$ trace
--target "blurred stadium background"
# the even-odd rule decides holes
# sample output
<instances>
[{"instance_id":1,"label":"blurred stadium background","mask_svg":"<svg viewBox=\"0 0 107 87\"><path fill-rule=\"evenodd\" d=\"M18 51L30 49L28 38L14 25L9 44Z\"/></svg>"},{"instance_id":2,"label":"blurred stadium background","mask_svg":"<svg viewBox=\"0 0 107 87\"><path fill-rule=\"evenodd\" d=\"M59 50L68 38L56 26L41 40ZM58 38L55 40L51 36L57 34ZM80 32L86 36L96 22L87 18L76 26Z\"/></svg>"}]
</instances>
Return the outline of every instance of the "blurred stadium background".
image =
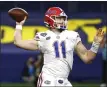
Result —
<instances>
[{"instance_id":1,"label":"blurred stadium background","mask_svg":"<svg viewBox=\"0 0 107 87\"><path fill-rule=\"evenodd\" d=\"M29 14L29 18L26 22L23 28L23 39L32 39L35 35L36 32L43 31L47 30L47 29L44 25L43 20L45 11L50 7L55 6L61 7L65 11L69 18L68 19L68 29L78 31L79 34L82 39L82 41L87 48L90 48L94 36L98 27L103 28L105 32L106 31L107 25L107 6L106 4L107 2L101 2L83 1L85 2L75 1L11 1L1 2L0 0L0 17L1 31L0 36L1 34L1 49L0 68L0 86L3 87L31 87L32 84L24 83L22 79L21 78L21 73L23 69L25 62L30 56L33 56L35 58L41 52L37 51L30 51L24 50L13 45L13 39L15 23L8 15L7 11L14 7L20 7L26 10ZM100 49L95 59L91 64L87 65L82 62L76 54L74 54L74 62L73 69L69 76L69 80L70 80L74 87L99 87L101 81L102 71L102 58L101 49Z\"/></svg>"}]
</instances>

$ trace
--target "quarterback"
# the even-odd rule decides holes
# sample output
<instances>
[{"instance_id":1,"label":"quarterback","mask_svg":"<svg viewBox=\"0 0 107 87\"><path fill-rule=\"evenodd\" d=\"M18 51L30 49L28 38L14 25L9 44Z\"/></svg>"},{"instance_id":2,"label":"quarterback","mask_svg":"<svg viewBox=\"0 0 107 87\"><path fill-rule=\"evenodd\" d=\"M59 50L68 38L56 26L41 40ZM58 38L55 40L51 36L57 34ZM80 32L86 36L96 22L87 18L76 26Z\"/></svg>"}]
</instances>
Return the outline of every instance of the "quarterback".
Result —
<instances>
[{"instance_id":1,"label":"quarterback","mask_svg":"<svg viewBox=\"0 0 107 87\"><path fill-rule=\"evenodd\" d=\"M49 29L45 32L40 32L35 35L34 39L30 40L22 40L22 36L21 32L22 30L22 26L26 20L26 18L22 21L20 23L16 22L16 27L14 35L14 44L19 47L29 50L40 50L44 55L44 64L42 68L42 70L39 76L37 87L52 87L50 86L56 87L60 86L65 87L72 87L72 85L68 80L68 76L71 69L72 71L73 59L73 52L76 51L79 56L85 63L89 63L90 62L94 59L104 37L104 31L103 33L102 29L98 29L98 30L94 38L92 45L89 50L86 49L84 45L83 45L80 37L78 33L74 31L68 31L67 28L67 16L63 10L61 8L57 7L50 7L45 14L44 21L44 22Z\"/></svg>"}]
</instances>

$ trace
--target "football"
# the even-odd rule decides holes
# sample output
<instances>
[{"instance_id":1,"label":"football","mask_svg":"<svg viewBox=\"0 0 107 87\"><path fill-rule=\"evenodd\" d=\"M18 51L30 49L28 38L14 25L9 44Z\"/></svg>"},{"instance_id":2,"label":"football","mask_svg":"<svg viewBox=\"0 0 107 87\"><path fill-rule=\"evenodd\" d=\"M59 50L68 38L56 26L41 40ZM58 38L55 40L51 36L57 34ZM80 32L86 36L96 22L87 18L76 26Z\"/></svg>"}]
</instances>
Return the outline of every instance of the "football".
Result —
<instances>
[{"instance_id":1,"label":"football","mask_svg":"<svg viewBox=\"0 0 107 87\"><path fill-rule=\"evenodd\" d=\"M14 20L17 22L22 22L20 21L24 20L25 16L27 20L28 16L27 10L26 12L24 9L20 8L16 7L18 8L13 8L8 11L9 16Z\"/></svg>"}]
</instances>

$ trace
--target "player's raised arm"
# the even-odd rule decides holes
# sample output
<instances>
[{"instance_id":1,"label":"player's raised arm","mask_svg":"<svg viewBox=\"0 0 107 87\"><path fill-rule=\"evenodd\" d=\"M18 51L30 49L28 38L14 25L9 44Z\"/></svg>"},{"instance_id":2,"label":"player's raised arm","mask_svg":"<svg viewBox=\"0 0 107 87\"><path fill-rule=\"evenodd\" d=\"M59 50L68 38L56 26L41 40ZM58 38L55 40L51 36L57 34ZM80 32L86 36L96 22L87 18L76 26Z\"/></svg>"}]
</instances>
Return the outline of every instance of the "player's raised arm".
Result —
<instances>
[{"instance_id":1,"label":"player's raised arm","mask_svg":"<svg viewBox=\"0 0 107 87\"><path fill-rule=\"evenodd\" d=\"M29 40L22 40L22 33L21 35L22 30L22 26L24 23L26 19L26 17L24 20L20 22L21 23L16 22L16 27L14 35L14 44L19 47L22 48L29 50L37 50L38 48L38 41L34 40L35 39Z\"/></svg>"},{"instance_id":2,"label":"player's raised arm","mask_svg":"<svg viewBox=\"0 0 107 87\"><path fill-rule=\"evenodd\" d=\"M81 59L86 63L87 63L93 60L96 55L96 53L97 53L99 48L102 43L102 41L104 37L104 31L101 30L103 29L99 29L97 32L96 37L95 35L94 40L90 49L91 50L87 50L83 44L81 43L83 42L78 42L78 44L76 46L76 50Z\"/></svg>"}]
</instances>

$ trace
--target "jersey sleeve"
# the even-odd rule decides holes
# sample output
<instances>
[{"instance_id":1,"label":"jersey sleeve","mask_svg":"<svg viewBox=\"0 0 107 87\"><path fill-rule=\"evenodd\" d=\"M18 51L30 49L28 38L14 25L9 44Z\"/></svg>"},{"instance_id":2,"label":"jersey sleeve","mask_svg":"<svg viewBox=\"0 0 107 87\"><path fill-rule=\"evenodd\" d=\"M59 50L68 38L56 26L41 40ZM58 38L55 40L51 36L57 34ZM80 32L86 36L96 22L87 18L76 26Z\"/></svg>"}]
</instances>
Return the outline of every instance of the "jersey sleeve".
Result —
<instances>
[{"instance_id":1,"label":"jersey sleeve","mask_svg":"<svg viewBox=\"0 0 107 87\"><path fill-rule=\"evenodd\" d=\"M38 33L37 32L34 38L34 40L40 41L40 34Z\"/></svg>"},{"instance_id":2,"label":"jersey sleeve","mask_svg":"<svg viewBox=\"0 0 107 87\"><path fill-rule=\"evenodd\" d=\"M39 50L40 49L43 47L44 39L41 35L40 31L38 34L37 32L34 38L34 40L38 41Z\"/></svg>"}]
</instances>

